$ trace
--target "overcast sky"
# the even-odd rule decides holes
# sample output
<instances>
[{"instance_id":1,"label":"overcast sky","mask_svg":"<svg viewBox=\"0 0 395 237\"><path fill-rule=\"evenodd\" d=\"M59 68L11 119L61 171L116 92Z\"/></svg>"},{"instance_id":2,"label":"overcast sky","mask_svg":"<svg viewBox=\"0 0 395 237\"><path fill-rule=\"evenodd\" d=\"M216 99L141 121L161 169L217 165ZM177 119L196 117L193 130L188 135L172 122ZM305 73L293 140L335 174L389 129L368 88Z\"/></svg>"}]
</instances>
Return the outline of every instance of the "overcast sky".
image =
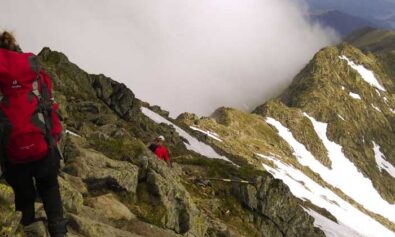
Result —
<instances>
[{"instance_id":1,"label":"overcast sky","mask_svg":"<svg viewBox=\"0 0 395 237\"><path fill-rule=\"evenodd\" d=\"M292 0L102 0L37 0L33 1L15 0L2 0L0 11L0 30L8 29L14 32L22 48L26 51L37 53L45 46L65 53L71 60L89 73L103 73L115 80L125 83L138 97L152 104L157 104L170 111L173 116L185 111L194 112L200 115L208 115L221 106L235 107L244 110L250 110L277 94L287 86L295 75L319 49L334 42L336 38L332 32L317 25L311 25L305 16L305 7L300 1Z\"/></svg>"}]
</instances>

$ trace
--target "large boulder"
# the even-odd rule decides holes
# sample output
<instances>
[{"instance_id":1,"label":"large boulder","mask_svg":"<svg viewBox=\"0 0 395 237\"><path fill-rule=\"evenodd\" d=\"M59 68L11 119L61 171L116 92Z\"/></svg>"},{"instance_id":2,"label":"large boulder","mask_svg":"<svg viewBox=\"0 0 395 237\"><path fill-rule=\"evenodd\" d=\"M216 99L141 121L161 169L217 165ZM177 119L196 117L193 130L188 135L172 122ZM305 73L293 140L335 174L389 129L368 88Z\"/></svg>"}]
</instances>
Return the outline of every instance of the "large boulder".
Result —
<instances>
[{"instance_id":1,"label":"large boulder","mask_svg":"<svg viewBox=\"0 0 395 237\"><path fill-rule=\"evenodd\" d=\"M157 227L157 226L147 223L137 219L133 219L132 221L128 222L127 229L128 230L132 231L132 232L143 236L152 237L156 236L165 237L181 237L182 235L177 234L170 230Z\"/></svg>"},{"instance_id":2,"label":"large boulder","mask_svg":"<svg viewBox=\"0 0 395 237\"><path fill-rule=\"evenodd\" d=\"M107 124L100 127L99 126L99 131L104 134L108 136L116 139L125 138L130 138L130 135L126 129L118 127L116 124Z\"/></svg>"},{"instance_id":3,"label":"large boulder","mask_svg":"<svg viewBox=\"0 0 395 237\"><path fill-rule=\"evenodd\" d=\"M116 191L126 191L130 193L135 193L136 191L138 179L138 167L126 161L119 161L111 159L100 153L94 150L82 148L78 143L78 138L73 138L68 141L73 144L69 146L78 151L73 153L76 155L68 161L64 170L69 174L80 177L87 183L89 188L94 189L98 189L107 188Z\"/></svg>"},{"instance_id":4,"label":"large boulder","mask_svg":"<svg viewBox=\"0 0 395 237\"><path fill-rule=\"evenodd\" d=\"M183 234L187 236L205 236L208 226L206 221L207 217L198 209L189 193L182 184L179 176L182 171L176 164L171 168L168 167L165 162L157 159L156 157L151 156L140 158L142 172L146 172L141 178L145 180L151 194L158 197L166 210L165 215L162 219L162 225L167 228L172 230L179 234Z\"/></svg>"},{"instance_id":5,"label":"large boulder","mask_svg":"<svg viewBox=\"0 0 395 237\"><path fill-rule=\"evenodd\" d=\"M69 224L71 228L84 236L93 237L102 237L106 236L117 237L141 237L140 235L134 234L127 231L121 230L106 224L94 221L90 219L83 217L77 216L73 214L69 214Z\"/></svg>"},{"instance_id":6,"label":"large boulder","mask_svg":"<svg viewBox=\"0 0 395 237\"><path fill-rule=\"evenodd\" d=\"M61 195L64 208L69 212L76 213L78 213L83 205L83 197L81 193L69 182L65 179L61 177L58 177Z\"/></svg>"},{"instance_id":7,"label":"large boulder","mask_svg":"<svg viewBox=\"0 0 395 237\"><path fill-rule=\"evenodd\" d=\"M253 220L265 236L282 237L303 237L307 236L312 237L322 237L326 235L323 232L314 226L314 219L307 214L292 195L288 187L282 182L267 175L268 176L256 178L256 185L246 184L241 184L235 183L233 186L233 193L246 208L250 209L254 213Z\"/></svg>"},{"instance_id":8,"label":"large boulder","mask_svg":"<svg viewBox=\"0 0 395 237\"><path fill-rule=\"evenodd\" d=\"M135 216L126 206L116 199L114 195L110 193L108 194L103 195L96 197L87 199L85 202L86 205L94 209L99 211L107 218L113 220L128 220L128 221L134 218L135 218Z\"/></svg>"},{"instance_id":9,"label":"large boulder","mask_svg":"<svg viewBox=\"0 0 395 237\"><path fill-rule=\"evenodd\" d=\"M4 203L8 203L9 204L13 203L14 199L14 194L12 188L8 185L1 183L0 184L0 202Z\"/></svg>"},{"instance_id":10,"label":"large boulder","mask_svg":"<svg viewBox=\"0 0 395 237\"><path fill-rule=\"evenodd\" d=\"M25 227L24 228L24 232L26 236L27 237L47 237L49 236L47 232L45 224L41 221L37 221Z\"/></svg>"},{"instance_id":11,"label":"large boulder","mask_svg":"<svg viewBox=\"0 0 395 237\"><path fill-rule=\"evenodd\" d=\"M19 230L18 229L21 218L21 213L19 212L14 212L13 207L13 203L14 195L12 189L7 185L0 183L0 236L14 236L16 237L21 236L21 231Z\"/></svg>"},{"instance_id":12,"label":"large boulder","mask_svg":"<svg viewBox=\"0 0 395 237\"><path fill-rule=\"evenodd\" d=\"M116 82L109 78L102 75L91 75L92 85L93 88L96 92L97 97L101 99L114 111L122 118L128 121L135 117L138 114L140 114L140 110L141 102L135 97L134 93L123 84Z\"/></svg>"}]
</instances>

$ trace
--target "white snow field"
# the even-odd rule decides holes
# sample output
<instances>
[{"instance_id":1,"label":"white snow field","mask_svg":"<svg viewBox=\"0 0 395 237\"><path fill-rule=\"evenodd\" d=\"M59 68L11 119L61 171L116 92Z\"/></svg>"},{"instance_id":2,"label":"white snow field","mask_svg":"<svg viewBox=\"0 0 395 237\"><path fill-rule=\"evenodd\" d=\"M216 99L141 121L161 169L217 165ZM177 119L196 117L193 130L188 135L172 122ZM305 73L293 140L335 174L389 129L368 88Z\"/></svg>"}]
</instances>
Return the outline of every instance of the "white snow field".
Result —
<instances>
[{"instance_id":1,"label":"white snow field","mask_svg":"<svg viewBox=\"0 0 395 237\"><path fill-rule=\"evenodd\" d=\"M374 148L373 148L375 155L375 159L378 167L380 171L384 170L390 175L395 178L395 168L392 164L387 161L385 156L384 155L380 150L380 146L373 142L373 144Z\"/></svg>"},{"instance_id":2,"label":"white snow field","mask_svg":"<svg viewBox=\"0 0 395 237\"><path fill-rule=\"evenodd\" d=\"M280 179L289 187L291 192L297 197L303 200L309 200L315 205L329 211L338 220L339 224L321 216L312 215L315 219L315 224L325 232L326 236L347 237L357 237L361 236L368 237L394 237L395 233L392 232L375 220L362 212L341 198L332 191L322 186L307 176L301 171L290 165L284 163L274 156L268 156L261 154L255 154L264 159L272 162L276 168L273 168L265 164L262 165L266 170L272 174L275 178Z\"/></svg>"},{"instance_id":3,"label":"white snow field","mask_svg":"<svg viewBox=\"0 0 395 237\"><path fill-rule=\"evenodd\" d=\"M356 99L361 100L361 96L358 94L350 92L349 94L352 98Z\"/></svg>"},{"instance_id":4,"label":"white snow field","mask_svg":"<svg viewBox=\"0 0 395 237\"><path fill-rule=\"evenodd\" d=\"M220 142L223 142L222 139L220 139L219 135L216 133L210 131L206 131L196 127L192 126L190 126L191 129L202 133L208 136L208 137L212 137L211 138Z\"/></svg>"},{"instance_id":5,"label":"white snow field","mask_svg":"<svg viewBox=\"0 0 395 237\"><path fill-rule=\"evenodd\" d=\"M143 107L142 106L141 110L145 115L155 122L159 124L160 123L164 123L173 126L178 134L182 137L186 139L188 143L183 142L187 148L188 149L196 152L200 154L209 158L213 158L225 160L231 162L229 159L223 156L218 154L212 147L202 142L201 142L176 125L165 118L147 108Z\"/></svg>"},{"instance_id":6,"label":"white snow field","mask_svg":"<svg viewBox=\"0 0 395 237\"><path fill-rule=\"evenodd\" d=\"M327 124L325 123L319 122L306 114L303 114L312 122L314 129L328 151L328 155L332 163L331 169L323 165L307 150L305 146L297 141L289 130L276 120L272 118L267 118L266 121L277 129L280 136L293 148L295 156L301 164L308 167L321 176L323 180L343 191L347 195L367 209L383 216L395 223L395 205L390 204L382 198L372 184L371 180L363 176L352 162L343 154L341 146L329 140L326 135L327 129ZM395 236L395 233L388 232L392 234L387 236ZM343 223L347 223L347 221L342 221ZM337 218L339 217L333 213Z\"/></svg>"},{"instance_id":7,"label":"white snow field","mask_svg":"<svg viewBox=\"0 0 395 237\"><path fill-rule=\"evenodd\" d=\"M346 60L349 66L358 72L365 81L376 88L383 91L386 91L384 87L379 83L374 74L371 70L366 69L363 65L358 65L344 55L338 57L343 60Z\"/></svg>"},{"instance_id":8,"label":"white snow field","mask_svg":"<svg viewBox=\"0 0 395 237\"><path fill-rule=\"evenodd\" d=\"M352 237L362 237L362 235L361 235L354 230L343 224L339 224L316 212L316 211L308 209L305 209L306 212L315 219L314 224L317 227L324 231L327 237L339 237L343 236Z\"/></svg>"}]
</instances>

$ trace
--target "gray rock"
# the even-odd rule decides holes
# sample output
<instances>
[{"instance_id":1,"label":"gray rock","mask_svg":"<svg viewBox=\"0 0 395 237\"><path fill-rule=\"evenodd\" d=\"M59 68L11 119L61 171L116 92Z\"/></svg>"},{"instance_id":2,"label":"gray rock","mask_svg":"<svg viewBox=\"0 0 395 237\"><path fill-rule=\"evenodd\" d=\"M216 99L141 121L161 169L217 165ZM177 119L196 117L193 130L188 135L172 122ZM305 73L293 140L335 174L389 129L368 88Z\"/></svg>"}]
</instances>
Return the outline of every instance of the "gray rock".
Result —
<instances>
[{"instance_id":1,"label":"gray rock","mask_svg":"<svg viewBox=\"0 0 395 237\"><path fill-rule=\"evenodd\" d=\"M60 176L72 186L75 190L84 195L89 193L85 183L83 181L80 177L73 176L66 173L61 173Z\"/></svg>"},{"instance_id":2,"label":"gray rock","mask_svg":"<svg viewBox=\"0 0 395 237\"><path fill-rule=\"evenodd\" d=\"M35 222L29 225L24 227L24 230L26 237L47 237L49 236L47 232L46 227L42 221L37 221L39 222Z\"/></svg>"},{"instance_id":3,"label":"gray rock","mask_svg":"<svg viewBox=\"0 0 395 237\"><path fill-rule=\"evenodd\" d=\"M314 219L305 212L294 197L292 195L288 187L280 181L269 176L259 177L256 181L256 185L234 184L233 187L233 193L240 201L247 208L254 212L254 221L265 236L283 237L284 236L298 236L302 237L307 236L312 237L317 236L325 236L323 232L314 226Z\"/></svg>"},{"instance_id":4,"label":"gray rock","mask_svg":"<svg viewBox=\"0 0 395 237\"><path fill-rule=\"evenodd\" d=\"M119 128L117 125L113 124L107 124L100 127L99 126L99 131L105 134L110 137L118 139L120 138L124 138L125 137L130 138L130 134L123 128Z\"/></svg>"},{"instance_id":5,"label":"gray rock","mask_svg":"<svg viewBox=\"0 0 395 237\"><path fill-rule=\"evenodd\" d=\"M87 183L90 188L96 189L100 189L103 187L118 191L119 190L124 190L131 193L135 193L136 191L138 179L138 167L128 162L113 160L100 153L90 149L84 149L77 144L76 139L71 139L70 141L78 151L78 156L73 159L65 168L70 174L80 177Z\"/></svg>"},{"instance_id":6,"label":"gray rock","mask_svg":"<svg viewBox=\"0 0 395 237\"><path fill-rule=\"evenodd\" d=\"M79 108L78 108L80 112L90 113L95 114L99 114L100 112L100 104L89 101L79 102Z\"/></svg>"},{"instance_id":7,"label":"gray rock","mask_svg":"<svg viewBox=\"0 0 395 237\"><path fill-rule=\"evenodd\" d=\"M135 234L115 228L109 225L91 220L86 218L70 214L69 217L70 222L69 224L72 229L85 236L90 237L102 237L106 236L113 237L142 237L139 235Z\"/></svg>"},{"instance_id":8,"label":"gray rock","mask_svg":"<svg viewBox=\"0 0 395 237\"><path fill-rule=\"evenodd\" d=\"M92 86L96 92L97 97L101 99L122 118L128 121L133 119L136 115L140 114L140 110L141 102L135 97L134 93L123 84L116 82L111 79L106 77L103 75L91 75L92 82Z\"/></svg>"},{"instance_id":9,"label":"gray rock","mask_svg":"<svg viewBox=\"0 0 395 237\"><path fill-rule=\"evenodd\" d=\"M113 220L128 220L128 221L136 217L135 216L135 215L123 204L119 201L110 193L111 194L108 194L92 198L90 198L85 201L86 205L92 208L97 210L107 218Z\"/></svg>"},{"instance_id":10,"label":"gray rock","mask_svg":"<svg viewBox=\"0 0 395 237\"><path fill-rule=\"evenodd\" d=\"M66 210L73 213L77 213L80 211L83 204L83 198L82 194L75 189L72 185L63 178L62 177L58 177L62 199L63 205Z\"/></svg>"},{"instance_id":11,"label":"gray rock","mask_svg":"<svg viewBox=\"0 0 395 237\"><path fill-rule=\"evenodd\" d=\"M180 168L175 167L171 168L168 167L165 162L161 161L154 157L147 158L147 166L146 181L152 195L158 196L166 209L165 218L162 218L163 225L167 228L174 230L176 233L193 236L204 236L207 231L207 217L199 211L188 192L181 183L179 174L182 172Z\"/></svg>"}]
</instances>

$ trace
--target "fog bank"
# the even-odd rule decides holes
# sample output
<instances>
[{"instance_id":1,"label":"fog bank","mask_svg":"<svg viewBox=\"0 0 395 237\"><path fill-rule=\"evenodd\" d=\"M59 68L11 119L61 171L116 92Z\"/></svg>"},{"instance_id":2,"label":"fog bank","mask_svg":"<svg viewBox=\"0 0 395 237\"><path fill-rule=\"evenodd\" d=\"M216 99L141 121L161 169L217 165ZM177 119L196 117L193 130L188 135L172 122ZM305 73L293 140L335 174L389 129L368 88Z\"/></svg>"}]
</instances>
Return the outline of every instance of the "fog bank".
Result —
<instances>
[{"instance_id":1,"label":"fog bank","mask_svg":"<svg viewBox=\"0 0 395 237\"><path fill-rule=\"evenodd\" d=\"M20 44L25 51L39 52L43 46L48 46L55 50L64 52L70 59L89 73L103 73L118 81L125 83L138 97L152 104L158 104L175 115L185 111L194 112L200 115L208 115L220 106L235 107L244 110L250 110L282 91L290 82L294 76L319 49L334 42L336 38L332 32L324 29L317 25L311 25L305 15L305 7L301 1L289 0L120 0L116 1L94 0L77 1L43 0L30 1L16 0L3 0L0 12L0 29L8 29L14 31Z\"/></svg>"}]
</instances>

